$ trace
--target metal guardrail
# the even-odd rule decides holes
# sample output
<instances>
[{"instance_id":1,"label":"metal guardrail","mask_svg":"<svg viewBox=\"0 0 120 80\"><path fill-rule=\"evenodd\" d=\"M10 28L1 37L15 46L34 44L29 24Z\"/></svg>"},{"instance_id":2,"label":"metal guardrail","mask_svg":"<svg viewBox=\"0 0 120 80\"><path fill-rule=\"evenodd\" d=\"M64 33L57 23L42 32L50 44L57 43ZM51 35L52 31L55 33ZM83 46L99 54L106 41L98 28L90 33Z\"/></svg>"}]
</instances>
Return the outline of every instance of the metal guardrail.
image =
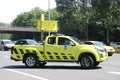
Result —
<instances>
[{"instance_id":1,"label":"metal guardrail","mask_svg":"<svg viewBox=\"0 0 120 80\"><path fill-rule=\"evenodd\" d=\"M22 31L25 32L23 31L36 32L41 32L41 31L36 29L35 27L29 26L4 26L6 27L0 26L0 31L5 31L3 32L7 31L5 32L10 31ZM49 32L49 31L46 31L44 29L44 32ZM50 31L50 32L57 32L55 31Z\"/></svg>"},{"instance_id":2,"label":"metal guardrail","mask_svg":"<svg viewBox=\"0 0 120 80\"><path fill-rule=\"evenodd\" d=\"M37 29L30 26L24 26L26 27L23 26L19 27L21 26L17 27L13 27L7 26L6 27L0 26L0 30L12 30L25 31L37 31Z\"/></svg>"}]
</instances>

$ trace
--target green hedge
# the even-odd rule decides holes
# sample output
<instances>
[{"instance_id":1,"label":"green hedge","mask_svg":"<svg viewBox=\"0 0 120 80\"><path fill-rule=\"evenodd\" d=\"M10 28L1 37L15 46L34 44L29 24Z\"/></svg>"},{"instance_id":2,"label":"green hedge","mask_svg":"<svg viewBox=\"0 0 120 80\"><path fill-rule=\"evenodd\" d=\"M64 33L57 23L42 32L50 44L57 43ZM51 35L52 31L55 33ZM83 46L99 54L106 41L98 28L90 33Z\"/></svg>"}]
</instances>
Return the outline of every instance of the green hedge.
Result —
<instances>
[{"instance_id":1,"label":"green hedge","mask_svg":"<svg viewBox=\"0 0 120 80\"><path fill-rule=\"evenodd\" d=\"M120 53L120 47L116 46L113 46L116 52L116 53Z\"/></svg>"}]
</instances>

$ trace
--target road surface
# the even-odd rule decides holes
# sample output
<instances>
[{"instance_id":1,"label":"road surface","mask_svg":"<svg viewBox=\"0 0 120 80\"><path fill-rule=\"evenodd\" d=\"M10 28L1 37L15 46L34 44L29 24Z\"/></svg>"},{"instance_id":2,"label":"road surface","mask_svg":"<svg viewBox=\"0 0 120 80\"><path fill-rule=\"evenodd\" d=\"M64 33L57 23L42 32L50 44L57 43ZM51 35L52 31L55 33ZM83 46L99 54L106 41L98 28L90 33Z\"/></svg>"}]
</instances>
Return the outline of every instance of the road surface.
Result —
<instances>
[{"instance_id":1,"label":"road surface","mask_svg":"<svg viewBox=\"0 0 120 80\"><path fill-rule=\"evenodd\" d=\"M45 67L39 68L26 68L24 64L21 62L17 62L10 59L10 51L0 51L0 80L120 80L120 54L116 54L110 57L109 58L107 61L103 62L95 69L91 69L85 70L86 69L81 69L78 64L74 63L48 63Z\"/></svg>"}]
</instances>

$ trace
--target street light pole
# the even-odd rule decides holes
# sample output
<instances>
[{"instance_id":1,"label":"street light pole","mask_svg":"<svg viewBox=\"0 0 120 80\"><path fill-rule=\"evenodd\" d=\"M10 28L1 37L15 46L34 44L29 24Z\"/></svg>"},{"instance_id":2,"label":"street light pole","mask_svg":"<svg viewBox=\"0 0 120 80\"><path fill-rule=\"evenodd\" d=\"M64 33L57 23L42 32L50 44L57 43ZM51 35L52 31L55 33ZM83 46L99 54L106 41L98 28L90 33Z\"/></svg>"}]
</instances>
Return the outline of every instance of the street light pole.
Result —
<instances>
[{"instance_id":1,"label":"street light pole","mask_svg":"<svg viewBox=\"0 0 120 80\"><path fill-rule=\"evenodd\" d=\"M50 22L50 0L48 0L48 18ZM48 34L50 37L50 30Z\"/></svg>"},{"instance_id":2,"label":"street light pole","mask_svg":"<svg viewBox=\"0 0 120 80\"><path fill-rule=\"evenodd\" d=\"M50 22L50 0L48 0L48 18Z\"/></svg>"}]
</instances>

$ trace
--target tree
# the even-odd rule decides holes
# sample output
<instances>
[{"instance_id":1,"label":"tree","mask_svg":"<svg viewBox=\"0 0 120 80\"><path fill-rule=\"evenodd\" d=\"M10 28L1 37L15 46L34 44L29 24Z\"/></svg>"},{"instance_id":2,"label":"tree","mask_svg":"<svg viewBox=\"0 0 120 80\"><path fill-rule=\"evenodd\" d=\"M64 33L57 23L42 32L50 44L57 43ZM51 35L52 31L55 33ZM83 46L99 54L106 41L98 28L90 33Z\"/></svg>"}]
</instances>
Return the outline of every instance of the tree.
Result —
<instances>
[{"instance_id":1,"label":"tree","mask_svg":"<svg viewBox=\"0 0 120 80\"><path fill-rule=\"evenodd\" d=\"M0 39L10 39L11 38L11 34L6 34L0 33ZM8 28L6 27L10 27L10 25L5 23L0 22L0 27L3 27L1 28L5 27Z\"/></svg>"},{"instance_id":2,"label":"tree","mask_svg":"<svg viewBox=\"0 0 120 80\"><path fill-rule=\"evenodd\" d=\"M74 36L79 38L83 38L86 39L86 27L89 23L89 22L91 15L90 16L91 12L90 7L88 7L88 5L84 2L85 0L56 0L57 6L57 10L61 13L61 17L59 18L60 26L60 32L64 33L65 34ZM90 4L89 1L90 0L87 0L85 1Z\"/></svg>"},{"instance_id":3,"label":"tree","mask_svg":"<svg viewBox=\"0 0 120 80\"><path fill-rule=\"evenodd\" d=\"M74 36L80 38L84 38L84 39L88 38L94 40L100 40L109 42L110 40L115 41L117 37L116 38L113 36L118 36L118 35L120 28L120 0L56 0L57 6L57 10L61 13L61 17L59 18L60 28L60 32L65 34ZM98 36L100 37L95 37ZM89 33L89 37L88 35ZM118 38L117 40L119 40Z\"/></svg>"},{"instance_id":4,"label":"tree","mask_svg":"<svg viewBox=\"0 0 120 80\"><path fill-rule=\"evenodd\" d=\"M13 26L17 27L15 26L20 27L34 27L35 29L36 25L36 22L39 18L40 20L40 14L43 13L45 12L37 7L36 8L31 10L32 11L21 13L23 14L18 15L14 21L12 22L12 26ZM12 37L12 39L16 39L15 40L23 38L32 38L34 37L28 34L20 35L18 36L17 34L13 34Z\"/></svg>"},{"instance_id":5,"label":"tree","mask_svg":"<svg viewBox=\"0 0 120 80\"><path fill-rule=\"evenodd\" d=\"M36 8L28 12L25 12L17 16L16 18L12 23L13 26L22 27L34 27L35 29L36 25L36 21L41 18L40 17L40 16L43 12L45 15L45 19L48 20L48 11L46 11L46 12L42 10L37 7ZM51 20L57 20L57 18L59 17L59 13L55 10L57 9L51 9ZM19 35L19 36L15 34L13 34L12 38L15 39L28 38L32 38L32 36L27 34L28 35Z\"/></svg>"},{"instance_id":6,"label":"tree","mask_svg":"<svg viewBox=\"0 0 120 80\"><path fill-rule=\"evenodd\" d=\"M51 15L50 13L51 19L52 20L56 20L58 21L59 31L60 33L68 35L77 37L78 38L97 40L106 41L119 41L120 39L118 38L120 31L120 0L56 0L57 8L53 9L51 9ZM17 26L30 26L35 27L36 25L36 20L39 19L40 19L40 13L45 13L45 19L48 20L48 11L45 12L38 8L36 8L30 11L31 12L26 12L19 15L17 17L13 22L12 25ZM98 36L100 37L95 37Z\"/></svg>"},{"instance_id":7,"label":"tree","mask_svg":"<svg viewBox=\"0 0 120 80\"><path fill-rule=\"evenodd\" d=\"M19 27L24 26L28 26L35 27L36 25L36 20L39 19L40 19L40 14L43 13L45 12L37 7L36 8L32 10L29 12L25 12L17 16L16 18L12 23L13 26L21 26Z\"/></svg>"},{"instance_id":8,"label":"tree","mask_svg":"<svg viewBox=\"0 0 120 80\"><path fill-rule=\"evenodd\" d=\"M50 11L50 19L52 20L58 20L59 17L61 17L60 14L56 9L56 8L52 9ZM46 11L45 16L45 20L48 20L49 18L48 19L49 14L48 16L48 11Z\"/></svg>"},{"instance_id":9,"label":"tree","mask_svg":"<svg viewBox=\"0 0 120 80\"><path fill-rule=\"evenodd\" d=\"M120 1L118 0L92 0L92 6L95 12L95 15L94 13L96 20L96 22L100 22L102 26L101 28L103 28L107 31L104 32L107 32L103 34L106 34L106 41L109 42L110 41L109 37L110 39L110 34L109 36L111 30L113 33L113 31L115 27L116 24L117 26L120 21L119 14L120 16Z\"/></svg>"}]
</instances>

